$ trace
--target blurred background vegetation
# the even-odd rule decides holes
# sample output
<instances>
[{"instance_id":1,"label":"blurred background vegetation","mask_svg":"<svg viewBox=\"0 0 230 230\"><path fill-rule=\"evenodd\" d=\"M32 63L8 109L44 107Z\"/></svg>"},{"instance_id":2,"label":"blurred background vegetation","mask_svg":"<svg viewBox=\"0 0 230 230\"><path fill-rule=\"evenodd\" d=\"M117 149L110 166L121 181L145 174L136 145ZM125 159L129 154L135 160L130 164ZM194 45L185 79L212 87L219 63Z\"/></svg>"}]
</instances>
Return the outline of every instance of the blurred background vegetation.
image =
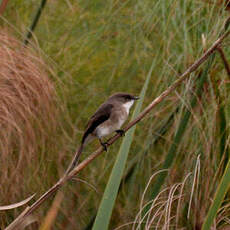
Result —
<instances>
[{"instance_id":1,"label":"blurred background vegetation","mask_svg":"<svg viewBox=\"0 0 230 230\"><path fill-rule=\"evenodd\" d=\"M26 58L37 57L31 59L35 66L41 66L32 82L40 76L45 79L39 87L50 85L47 96L41 97L35 93L39 102L33 102L29 114L26 109L20 110L20 103L12 104L11 111L19 106L18 112L11 116L16 125L5 135L8 121L4 120L0 133L1 138L0 197L1 205L17 202L35 193L37 197L42 194L60 178L71 159L80 142L81 136L88 119L105 99L114 92L123 91L139 95L151 66L154 66L144 101L143 108L155 98L183 73L218 37L223 29L225 21L229 14L224 1L180 0L137 0L133 1L125 0L110 1L68 0L59 1L49 0L46 4L32 37ZM144 191L151 176L159 171L171 145L176 131L187 109L192 113L182 138L177 144L173 164L161 189L169 188L158 197L161 207L153 210L146 229L200 229L211 203L227 162L229 153L229 122L230 116L229 77L218 53L209 72L208 78L203 87L201 96L196 97L196 77L204 72L204 64L179 88L142 121L138 123L129 155L126 173L133 164L133 158L137 163L129 178L123 181L112 216L109 229L115 229L123 225L120 229L139 229L133 222L141 208L140 205L142 198L145 204L151 200L153 180L143 198ZM85 229L96 214L102 195L121 143L120 139L108 151L98 158L80 173L76 179L65 185L62 191L64 195L55 220L51 229ZM24 1L9 1L0 21L1 30L10 38L18 40L12 50L19 56L24 56L17 49L23 41L41 1L30 0ZM229 193L228 193L215 221L214 229L226 229L230 224ZM1 212L0 219L0 227L4 228L18 216L23 208ZM53 202L51 198L34 213L39 222L30 228L38 230ZM33 66L29 64L16 67L15 74L26 78L26 74L18 72L20 68L34 72ZM99 144L95 140L84 152L83 158L97 148ZM230 53L227 40L222 47L229 61ZM199 103L192 109L189 101L194 94ZM7 103L0 98L0 112ZM164 223L169 216L170 222ZM180 188L175 186L181 182ZM25 108L27 101L23 100Z\"/></svg>"}]
</instances>

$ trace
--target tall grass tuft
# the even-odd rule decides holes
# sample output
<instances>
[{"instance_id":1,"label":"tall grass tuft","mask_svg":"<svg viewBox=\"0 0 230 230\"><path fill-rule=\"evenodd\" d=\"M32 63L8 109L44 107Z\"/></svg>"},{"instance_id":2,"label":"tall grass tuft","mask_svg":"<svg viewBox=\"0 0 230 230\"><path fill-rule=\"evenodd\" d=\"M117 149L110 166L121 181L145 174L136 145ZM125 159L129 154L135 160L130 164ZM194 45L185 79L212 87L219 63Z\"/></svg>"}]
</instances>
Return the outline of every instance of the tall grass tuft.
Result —
<instances>
[{"instance_id":1,"label":"tall grass tuft","mask_svg":"<svg viewBox=\"0 0 230 230\"><path fill-rule=\"evenodd\" d=\"M44 172L45 167L39 164L45 153L44 148L55 143L55 133L57 132L59 119L58 118L59 110L56 105L57 99L55 88L49 77L46 66L39 55L36 55L32 50L26 49L15 38L5 31L0 33L0 55L1 59L0 64L0 163L0 181L4 182L4 186L0 188L1 205L16 202L21 200L27 196L33 193L30 188L28 191L23 190L29 186L36 187L36 180L31 180L33 173ZM28 174L29 170L32 175ZM22 197L23 192L25 197Z\"/></svg>"}]
</instances>

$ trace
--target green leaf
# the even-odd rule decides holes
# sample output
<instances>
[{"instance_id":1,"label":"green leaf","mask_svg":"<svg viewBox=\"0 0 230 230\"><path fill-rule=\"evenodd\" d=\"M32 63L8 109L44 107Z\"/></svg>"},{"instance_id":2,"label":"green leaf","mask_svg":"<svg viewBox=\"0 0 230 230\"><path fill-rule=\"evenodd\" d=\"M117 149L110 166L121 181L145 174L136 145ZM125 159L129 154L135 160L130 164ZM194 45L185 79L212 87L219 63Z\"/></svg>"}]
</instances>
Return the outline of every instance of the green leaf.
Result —
<instances>
[{"instance_id":1,"label":"green leaf","mask_svg":"<svg viewBox=\"0 0 230 230\"><path fill-rule=\"evenodd\" d=\"M122 187L126 185L126 184L131 178L135 184L136 178L134 174L138 171L139 167L139 163L138 165L139 159L140 157L144 158L150 148L154 148L154 146L170 128L172 126L173 122L175 116L179 110L179 105L170 115L167 119L164 120L159 128L157 127L156 131L152 132L156 135L151 134L151 138L148 140L146 145L142 151L140 156L137 155L133 158L131 160L127 166L127 168L128 168L126 173L123 177L120 184L119 188L118 193L122 190ZM86 230L91 230L95 219L96 217L96 213L90 220L85 229Z\"/></svg>"},{"instance_id":2,"label":"green leaf","mask_svg":"<svg viewBox=\"0 0 230 230\"><path fill-rule=\"evenodd\" d=\"M210 208L206 218L202 226L202 230L210 230L213 223L213 221L224 198L224 197L228 190L230 186L230 160L229 160L223 176L221 180L220 184L216 192L214 200Z\"/></svg>"},{"instance_id":3,"label":"green leaf","mask_svg":"<svg viewBox=\"0 0 230 230\"><path fill-rule=\"evenodd\" d=\"M115 202L118 192L119 187L122 177L123 173L126 163L131 144L132 143L135 130L136 126L133 126L126 134L123 140L117 157L108 182L100 205L99 208L94 224L92 229L95 230L101 230L108 229L110 220ZM151 76L155 62L156 59L154 59L151 66L149 71L144 85L141 92L139 101L138 102L135 108L132 118L133 120L140 112L141 108L145 95Z\"/></svg>"}]
</instances>

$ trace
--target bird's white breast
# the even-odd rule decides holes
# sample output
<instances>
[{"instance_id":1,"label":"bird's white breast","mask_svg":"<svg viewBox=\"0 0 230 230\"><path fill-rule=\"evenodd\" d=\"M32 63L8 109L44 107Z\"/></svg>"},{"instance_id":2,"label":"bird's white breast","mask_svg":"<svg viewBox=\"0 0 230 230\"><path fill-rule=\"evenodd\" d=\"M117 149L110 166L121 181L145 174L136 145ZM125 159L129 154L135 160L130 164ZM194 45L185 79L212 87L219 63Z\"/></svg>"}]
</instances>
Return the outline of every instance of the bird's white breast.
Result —
<instances>
[{"instance_id":1,"label":"bird's white breast","mask_svg":"<svg viewBox=\"0 0 230 230\"><path fill-rule=\"evenodd\" d=\"M113 132L112 127L108 127L100 126L96 129L97 136L100 138L108 135L112 133Z\"/></svg>"}]
</instances>

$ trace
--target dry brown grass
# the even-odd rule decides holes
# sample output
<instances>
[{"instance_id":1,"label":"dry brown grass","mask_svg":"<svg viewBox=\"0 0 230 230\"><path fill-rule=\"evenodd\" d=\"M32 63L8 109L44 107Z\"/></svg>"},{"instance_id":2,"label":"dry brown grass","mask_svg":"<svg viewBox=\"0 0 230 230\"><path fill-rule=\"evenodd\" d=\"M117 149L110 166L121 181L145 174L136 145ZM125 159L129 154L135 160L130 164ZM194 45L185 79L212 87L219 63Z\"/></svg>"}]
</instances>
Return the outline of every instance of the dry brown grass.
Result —
<instances>
[{"instance_id":1,"label":"dry brown grass","mask_svg":"<svg viewBox=\"0 0 230 230\"><path fill-rule=\"evenodd\" d=\"M40 57L30 50L22 46L23 45L6 32L0 32L0 55L1 59L0 64L0 160L1 164L0 171L0 184L4 186L4 189L0 189L1 204L12 203L20 198L16 195L20 193L20 187L24 192L29 182L24 180L25 176L29 181L28 173L35 172L39 170L39 159L44 151L44 147L53 143L55 138L53 134L57 131L58 125L58 109L56 105L57 99L55 89L52 82L49 78L46 66ZM31 194L32 190L27 193ZM34 169L31 171L27 170Z\"/></svg>"}]
</instances>

